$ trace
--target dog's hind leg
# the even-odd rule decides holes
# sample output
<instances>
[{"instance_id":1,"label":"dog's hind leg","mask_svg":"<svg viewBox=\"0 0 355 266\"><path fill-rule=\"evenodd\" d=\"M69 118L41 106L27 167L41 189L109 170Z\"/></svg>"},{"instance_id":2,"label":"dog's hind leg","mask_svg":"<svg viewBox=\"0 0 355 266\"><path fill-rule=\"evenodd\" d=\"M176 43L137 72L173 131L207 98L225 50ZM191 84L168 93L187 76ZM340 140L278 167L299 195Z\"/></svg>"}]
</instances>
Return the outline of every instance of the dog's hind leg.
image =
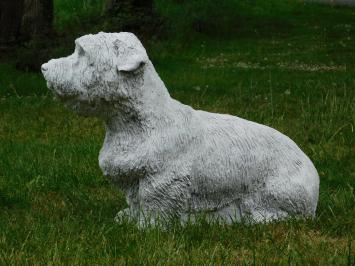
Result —
<instances>
[{"instance_id":1,"label":"dog's hind leg","mask_svg":"<svg viewBox=\"0 0 355 266\"><path fill-rule=\"evenodd\" d=\"M311 209L311 197L305 188L298 184L287 184L284 182L271 182L266 188L266 189L244 198L241 202L241 211L243 219L258 223L263 222L270 222L276 220L282 220L289 217L301 218L310 217L314 215Z\"/></svg>"}]
</instances>

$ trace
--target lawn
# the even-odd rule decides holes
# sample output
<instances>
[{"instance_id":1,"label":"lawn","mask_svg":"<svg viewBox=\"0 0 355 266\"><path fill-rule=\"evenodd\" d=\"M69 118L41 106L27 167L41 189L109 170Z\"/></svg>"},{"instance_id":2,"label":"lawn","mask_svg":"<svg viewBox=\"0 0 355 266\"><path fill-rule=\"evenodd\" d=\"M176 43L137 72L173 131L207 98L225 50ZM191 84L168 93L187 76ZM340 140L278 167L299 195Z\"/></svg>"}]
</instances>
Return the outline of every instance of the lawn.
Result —
<instances>
[{"instance_id":1,"label":"lawn","mask_svg":"<svg viewBox=\"0 0 355 266\"><path fill-rule=\"evenodd\" d=\"M292 8L280 8L279 13L260 17L255 10L241 19L241 26L228 34L224 27L217 37L204 33L191 33L177 36L167 33L165 37L146 41L147 50L157 70L173 97L198 109L221 113L227 113L271 126L292 138L313 161L320 175L320 197L315 220L297 221L293 220L263 225L234 224L230 226L202 223L182 227L176 224L167 230L152 228L140 231L131 223L116 224L113 219L116 213L126 206L123 194L108 183L102 175L98 165L98 156L104 137L103 123L97 119L79 117L51 98L40 73L16 71L12 60L3 60L0 64L0 265L52 264L67 265L78 264L111 265L116 264L157 265L265 265L355 265L355 152L354 148L355 102L355 8L297 4ZM70 1L56 0L56 24L59 30L70 21L77 23L82 16L92 15L94 8L102 10L97 1L83 1L88 4L74 14L58 19L58 14L76 10L79 6L67 6ZM181 10L167 8L161 1L157 1L160 13L180 15ZM182 30L187 25L175 23L176 29Z\"/></svg>"}]
</instances>

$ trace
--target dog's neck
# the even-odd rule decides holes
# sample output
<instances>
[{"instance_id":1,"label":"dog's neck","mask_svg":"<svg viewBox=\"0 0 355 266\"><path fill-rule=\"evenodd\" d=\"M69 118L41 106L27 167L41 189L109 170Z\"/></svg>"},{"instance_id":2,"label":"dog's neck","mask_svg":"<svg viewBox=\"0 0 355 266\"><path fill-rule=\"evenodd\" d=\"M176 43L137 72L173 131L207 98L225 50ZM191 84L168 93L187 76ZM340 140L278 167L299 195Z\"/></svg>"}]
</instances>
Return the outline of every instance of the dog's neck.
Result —
<instances>
[{"instance_id":1,"label":"dog's neck","mask_svg":"<svg viewBox=\"0 0 355 266\"><path fill-rule=\"evenodd\" d=\"M139 88L133 88L141 93L136 97L134 95L125 101L115 105L112 114L105 120L107 130L112 133L134 131L146 131L152 128L157 124L155 120L163 120L167 118L171 115L169 111L172 108L169 108L174 102L170 96L163 82L155 70L151 62L149 62L145 69L142 81Z\"/></svg>"}]
</instances>

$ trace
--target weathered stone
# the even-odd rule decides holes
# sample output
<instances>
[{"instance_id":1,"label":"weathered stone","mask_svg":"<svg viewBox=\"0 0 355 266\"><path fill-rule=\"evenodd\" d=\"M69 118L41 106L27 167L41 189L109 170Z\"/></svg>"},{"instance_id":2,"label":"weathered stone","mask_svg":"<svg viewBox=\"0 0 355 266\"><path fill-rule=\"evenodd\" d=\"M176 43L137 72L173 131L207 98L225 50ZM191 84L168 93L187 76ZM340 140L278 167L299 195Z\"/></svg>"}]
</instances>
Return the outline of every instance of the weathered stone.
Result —
<instances>
[{"instance_id":1,"label":"weathered stone","mask_svg":"<svg viewBox=\"0 0 355 266\"><path fill-rule=\"evenodd\" d=\"M141 227L148 222L156 223L158 219L169 220L175 216L184 221L202 212L209 219L218 219L223 222L240 221L244 219L254 222L265 222L290 217L311 217L315 215L318 198L319 178L316 170L310 160L291 139L272 128L229 115L211 113L194 109L171 98L164 84L158 76L141 43L132 33L102 33L84 36L76 40L75 52L68 57L51 60L42 66L42 71L49 87L61 101L79 114L101 117L106 122L106 136L99 158L99 164L105 176L125 192L127 202L129 207L118 214L117 221L124 217L136 220Z\"/></svg>"}]
</instances>

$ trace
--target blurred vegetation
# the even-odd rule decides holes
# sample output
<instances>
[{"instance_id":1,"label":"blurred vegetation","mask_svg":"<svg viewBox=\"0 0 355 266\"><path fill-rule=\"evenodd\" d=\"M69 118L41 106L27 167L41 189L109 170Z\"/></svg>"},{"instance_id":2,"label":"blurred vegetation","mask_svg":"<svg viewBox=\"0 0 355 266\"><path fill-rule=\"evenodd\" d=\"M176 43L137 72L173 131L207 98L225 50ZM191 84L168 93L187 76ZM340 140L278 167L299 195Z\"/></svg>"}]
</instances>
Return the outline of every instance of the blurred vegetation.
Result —
<instances>
[{"instance_id":1,"label":"blurred vegetation","mask_svg":"<svg viewBox=\"0 0 355 266\"><path fill-rule=\"evenodd\" d=\"M236 35L244 34L246 30L250 34L258 33L263 34L262 29L269 27L279 30L285 28L291 24L291 19L290 15L294 14L298 10L302 9L303 3L298 1L291 1L287 0L283 1L266 1L258 0L250 1L227 0L221 1L217 4L212 0L203 0L183 1L179 2L172 0L158 0L156 3L157 8L161 14L165 17L173 31L179 34L188 35L195 32L201 33L212 36L216 38L230 38Z\"/></svg>"},{"instance_id":2,"label":"blurred vegetation","mask_svg":"<svg viewBox=\"0 0 355 266\"><path fill-rule=\"evenodd\" d=\"M207 264L228 265L270 264L289 265L354 265L355 261L355 197L354 193L355 179L354 133L355 113L355 8L318 5L296 1L226 0L218 2L207 0L156 0L152 24L132 30L142 39L150 57L173 97L198 109L235 115L274 127L292 138L309 155L318 170L321 181L319 204L315 220L282 222L266 225L244 225L220 226L203 222L183 228L177 224L167 231L152 228L141 232L131 223L117 224L113 222L114 215L126 205L123 195L104 179L98 166L97 158L104 136L104 126L96 119L79 117L53 100L39 71L35 68L18 67L21 62L43 62L49 58L65 56L73 52L75 38L83 34L123 29L132 26L132 20L140 21L140 16L126 20L107 16L104 1L94 0L55 0L55 33L49 41L36 43L32 41L0 56L0 264L9 265L44 264L74 264L203 265Z\"/></svg>"},{"instance_id":3,"label":"blurred vegetation","mask_svg":"<svg viewBox=\"0 0 355 266\"><path fill-rule=\"evenodd\" d=\"M74 0L54 0L54 7L55 5L54 14L55 19L54 22L55 28L59 31L71 31L73 26L76 28L85 27L85 24L89 22L89 25L91 25L99 18L103 15L105 0L80 0L82 1Z\"/></svg>"},{"instance_id":4,"label":"blurred vegetation","mask_svg":"<svg viewBox=\"0 0 355 266\"><path fill-rule=\"evenodd\" d=\"M323 34L325 38L336 36L339 30L333 26L345 21L349 24L353 24L353 8L319 5L297 0L223 0L217 4L211 0L194 0L190 1L182 0L155 0L153 10L136 7L131 4L132 0L127 0L118 8L108 9L105 0L54 0L54 35L49 38L35 38L22 44L13 51L2 56L4 61L15 60L18 69L38 71L40 64L51 58L63 56L71 51L74 39L84 34L102 31L110 32L129 31L133 32L140 37L147 46L149 41L168 40L172 42L177 42L177 46L195 39L224 40L242 38L286 37L294 35L311 34ZM320 29L313 27L321 22ZM319 32L324 27L330 31ZM328 20L323 19L328 16Z\"/></svg>"}]
</instances>

